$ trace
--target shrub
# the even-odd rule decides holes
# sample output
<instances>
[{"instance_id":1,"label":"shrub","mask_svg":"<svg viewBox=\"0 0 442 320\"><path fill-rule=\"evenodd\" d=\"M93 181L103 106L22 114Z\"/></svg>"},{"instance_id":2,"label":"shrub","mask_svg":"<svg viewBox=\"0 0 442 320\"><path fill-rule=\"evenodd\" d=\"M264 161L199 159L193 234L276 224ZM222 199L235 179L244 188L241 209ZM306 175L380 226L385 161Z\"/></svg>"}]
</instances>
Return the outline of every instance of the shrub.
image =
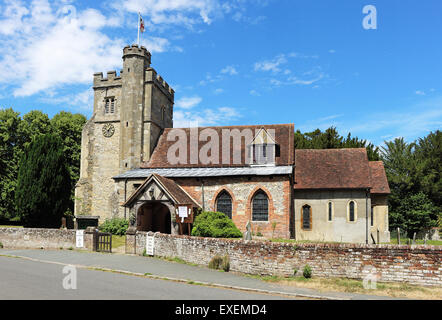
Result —
<instances>
[{"instance_id":1,"label":"shrub","mask_svg":"<svg viewBox=\"0 0 442 320\"><path fill-rule=\"evenodd\" d=\"M310 266L308 265L307 264L304 268L303 273L304 278L309 279L307 278L311 278L312 274L312 271Z\"/></svg>"},{"instance_id":2,"label":"shrub","mask_svg":"<svg viewBox=\"0 0 442 320\"><path fill-rule=\"evenodd\" d=\"M122 218L112 218L114 219L109 219L105 221L102 225L99 226L99 230L103 232L113 233L111 234L116 235L122 236L125 235L129 225L128 221Z\"/></svg>"},{"instance_id":3,"label":"shrub","mask_svg":"<svg viewBox=\"0 0 442 320\"><path fill-rule=\"evenodd\" d=\"M223 263L223 258L218 255L215 255L211 260L209 263L208 267L212 269L220 269L220 268Z\"/></svg>"},{"instance_id":4,"label":"shrub","mask_svg":"<svg viewBox=\"0 0 442 320\"><path fill-rule=\"evenodd\" d=\"M228 255L225 255L222 260L222 268L225 272L229 272L230 268L230 259Z\"/></svg>"},{"instance_id":5,"label":"shrub","mask_svg":"<svg viewBox=\"0 0 442 320\"><path fill-rule=\"evenodd\" d=\"M3 245L0 241L0 249L3 248Z\"/></svg>"},{"instance_id":6,"label":"shrub","mask_svg":"<svg viewBox=\"0 0 442 320\"><path fill-rule=\"evenodd\" d=\"M203 212L196 217L193 228L192 232L192 236L208 237L219 238L241 238L242 234L240 230L236 227L232 220L223 213L217 212Z\"/></svg>"}]
</instances>

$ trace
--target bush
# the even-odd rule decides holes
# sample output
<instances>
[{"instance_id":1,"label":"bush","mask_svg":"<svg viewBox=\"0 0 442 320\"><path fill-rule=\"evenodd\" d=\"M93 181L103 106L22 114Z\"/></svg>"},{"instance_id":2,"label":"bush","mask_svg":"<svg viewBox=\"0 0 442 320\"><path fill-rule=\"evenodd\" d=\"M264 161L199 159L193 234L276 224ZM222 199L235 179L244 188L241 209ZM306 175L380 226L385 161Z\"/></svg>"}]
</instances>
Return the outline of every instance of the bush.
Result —
<instances>
[{"instance_id":1,"label":"bush","mask_svg":"<svg viewBox=\"0 0 442 320\"><path fill-rule=\"evenodd\" d=\"M112 218L114 219L109 219L105 221L102 225L99 226L99 230L103 232L113 233L111 234L116 235L122 236L125 235L129 225L128 221L122 218Z\"/></svg>"},{"instance_id":2,"label":"bush","mask_svg":"<svg viewBox=\"0 0 442 320\"><path fill-rule=\"evenodd\" d=\"M223 213L217 212L204 212L196 216L192 232L192 236L208 237L219 238L241 238L242 234L240 230L236 227L232 220Z\"/></svg>"},{"instance_id":3,"label":"bush","mask_svg":"<svg viewBox=\"0 0 442 320\"><path fill-rule=\"evenodd\" d=\"M212 269L219 270L221 269L225 271L225 272L229 272L230 268L230 260L228 255L223 256L225 257L218 256L220 255L215 255L211 260L209 263L208 267Z\"/></svg>"},{"instance_id":4,"label":"bush","mask_svg":"<svg viewBox=\"0 0 442 320\"><path fill-rule=\"evenodd\" d=\"M223 262L223 258L218 255L215 255L211 260L209 263L208 267L211 269L216 269L214 270L220 269L221 266Z\"/></svg>"},{"instance_id":5,"label":"bush","mask_svg":"<svg viewBox=\"0 0 442 320\"><path fill-rule=\"evenodd\" d=\"M229 272L230 268L230 260L228 255L226 255L223 257L222 264L222 268L225 272Z\"/></svg>"},{"instance_id":6,"label":"bush","mask_svg":"<svg viewBox=\"0 0 442 320\"><path fill-rule=\"evenodd\" d=\"M0 249L3 248L3 245L0 241Z\"/></svg>"},{"instance_id":7,"label":"bush","mask_svg":"<svg viewBox=\"0 0 442 320\"><path fill-rule=\"evenodd\" d=\"M311 278L312 274L312 271L310 266L308 265L307 264L304 268L303 273L304 278L309 279L307 278Z\"/></svg>"}]
</instances>

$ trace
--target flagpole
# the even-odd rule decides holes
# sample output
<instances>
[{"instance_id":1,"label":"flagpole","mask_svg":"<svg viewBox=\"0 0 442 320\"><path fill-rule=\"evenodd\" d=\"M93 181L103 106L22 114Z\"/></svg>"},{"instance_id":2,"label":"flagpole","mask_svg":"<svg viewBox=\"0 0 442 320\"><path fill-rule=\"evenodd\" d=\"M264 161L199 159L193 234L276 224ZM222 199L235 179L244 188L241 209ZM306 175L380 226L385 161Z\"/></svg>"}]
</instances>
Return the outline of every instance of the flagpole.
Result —
<instances>
[{"instance_id":1,"label":"flagpole","mask_svg":"<svg viewBox=\"0 0 442 320\"><path fill-rule=\"evenodd\" d=\"M138 13L138 44L140 47L140 13Z\"/></svg>"}]
</instances>

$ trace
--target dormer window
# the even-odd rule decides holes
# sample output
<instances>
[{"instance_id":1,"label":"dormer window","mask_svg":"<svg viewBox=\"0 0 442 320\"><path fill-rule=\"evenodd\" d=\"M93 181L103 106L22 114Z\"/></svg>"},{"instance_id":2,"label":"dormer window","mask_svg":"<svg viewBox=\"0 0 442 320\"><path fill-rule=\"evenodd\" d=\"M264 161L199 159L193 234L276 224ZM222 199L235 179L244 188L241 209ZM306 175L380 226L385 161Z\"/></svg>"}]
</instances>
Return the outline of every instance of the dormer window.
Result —
<instances>
[{"instance_id":1,"label":"dormer window","mask_svg":"<svg viewBox=\"0 0 442 320\"><path fill-rule=\"evenodd\" d=\"M257 133L252 141L249 146L250 150L250 165L275 165L275 157L279 156L280 150L274 139L274 131L268 130L261 128Z\"/></svg>"},{"instance_id":2,"label":"dormer window","mask_svg":"<svg viewBox=\"0 0 442 320\"><path fill-rule=\"evenodd\" d=\"M114 114L115 112L115 98L106 98L105 101L105 114Z\"/></svg>"}]
</instances>

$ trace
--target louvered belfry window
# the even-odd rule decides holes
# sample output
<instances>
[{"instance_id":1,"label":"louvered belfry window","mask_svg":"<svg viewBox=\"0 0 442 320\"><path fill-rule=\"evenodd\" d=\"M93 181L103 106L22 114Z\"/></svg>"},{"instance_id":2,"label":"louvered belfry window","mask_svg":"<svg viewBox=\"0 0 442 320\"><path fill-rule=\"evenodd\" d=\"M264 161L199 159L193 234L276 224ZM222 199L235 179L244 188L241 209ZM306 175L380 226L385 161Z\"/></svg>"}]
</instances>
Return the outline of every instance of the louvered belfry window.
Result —
<instances>
[{"instance_id":1,"label":"louvered belfry window","mask_svg":"<svg viewBox=\"0 0 442 320\"><path fill-rule=\"evenodd\" d=\"M254 197L252 201L252 220L255 221L268 221L268 198L266 194L262 191L259 191Z\"/></svg>"},{"instance_id":2,"label":"louvered belfry window","mask_svg":"<svg viewBox=\"0 0 442 320\"><path fill-rule=\"evenodd\" d=\"M113 98L106 98L105 103L105 114L111 114L115 113L115 99Z\"/></svg>"},{"instance_id":3,"label":"louvered belfry window","mask_svg":"<svg viewBox=\"0 0 442 320\"><path fill-rule=\"evenodd\" d=\"M218 196L217 201L217 211L226 214L231 220L232 218L232 199L230 195L225 191L224 191Z\"/></svg>"}]
</instances>

